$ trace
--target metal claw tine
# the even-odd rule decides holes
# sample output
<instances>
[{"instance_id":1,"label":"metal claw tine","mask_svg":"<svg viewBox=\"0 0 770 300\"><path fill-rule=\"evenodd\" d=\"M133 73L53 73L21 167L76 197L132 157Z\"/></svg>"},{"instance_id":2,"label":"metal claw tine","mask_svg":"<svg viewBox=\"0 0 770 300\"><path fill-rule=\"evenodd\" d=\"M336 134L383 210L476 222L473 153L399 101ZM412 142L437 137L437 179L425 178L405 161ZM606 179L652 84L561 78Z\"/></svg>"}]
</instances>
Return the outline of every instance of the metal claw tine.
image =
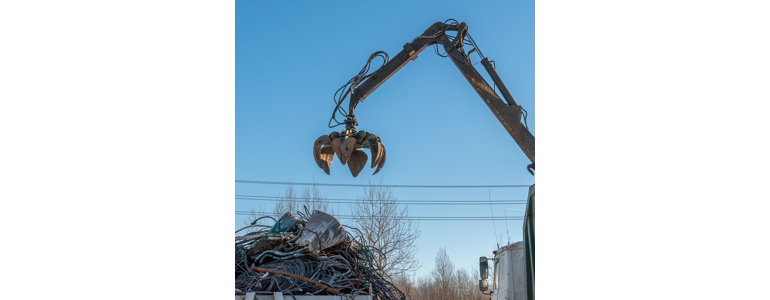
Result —
<instances>
[{"instance_id":1,"label":"metal claw tine","mask_svg":"<svg viewBox=\"0 0 770 300\"><path fill-rule=\"evenodd\" d=\"M334 153L336 153L338 157L341 161L340 150L341 152L341 145L342 139L339 137L335 138L332 138L331 144L333 148ZM343 165L345 164L343 161Z\"/></svg>"},{"instance_id":2,"label":"metal claw tine","mask_svg":"<svg viewBox=\"0 0 770 300\"><path fill-rule=\"evenodd\" d=\"M339 158L343 165L345 165L349 159L352 153L355 148L356 140L354 137L341 137L340 140L339 152L337 152Z\"/></svg>"},{"instance_id":3,"label":"metal claw tine","mask_svg":"<svg viewBox=\"0 0 770 300\"><path fill-rule=\"evenodd\" d=\"M348 166L353 176L354 177L358 177L357 176L365 166L368 159L368 157L364 151L357 149L351 155L348 161Z\"/></svg>"},{"instance_id":4,"label":"metal claw tine","mask_svg":"<svg viewBox=\"0 0 770 300\"><path fill-rule=\"evenodd\" d=\"M313 155L314 155L314 159L319 167L323 169L323 167L321 164L321 156L320 158L321 147L325 145L330 145L331 138L327 135L323 135L316 140L314 144Z\"/></svg>"},{"instance_id":5,"label":"metal claw tine","mask_svg":"<svg viewBox=\"0 0 770 300\"><path fill-rule=\"evenodd\" d=\"M385 147L381 144L379 144L382 154L379 162L377 168L373 174L374 175L378 173L383 167L385 163L386 157L386 152Z\"/></svg>"},{"instance_id":6,"label":"metal claw tine","mask_svg":"<svg viewBox=\"0 0 770 300\"><path fill-rule=\"evenodd\" d=\"M374 134L369 134L367 139L372 156L371 167L372 168L374 168L379 162L382 156L381 145L382 147L380 140L378 136Z\"/></svg>"},{"instance_id":7,"label":"metal claw tine","mask_svg":"<svg viewBox=\"0 0 770 300\"><path fill-rule=\"evenodd\" d=\"M334 156L334 151L332 147L328 146L324 146L321 150L320 153L320 157L321 161L319 163L320 166L324 171L327 175L330 175L330 167L332 163Z\"/></svg>"}]
</instances>

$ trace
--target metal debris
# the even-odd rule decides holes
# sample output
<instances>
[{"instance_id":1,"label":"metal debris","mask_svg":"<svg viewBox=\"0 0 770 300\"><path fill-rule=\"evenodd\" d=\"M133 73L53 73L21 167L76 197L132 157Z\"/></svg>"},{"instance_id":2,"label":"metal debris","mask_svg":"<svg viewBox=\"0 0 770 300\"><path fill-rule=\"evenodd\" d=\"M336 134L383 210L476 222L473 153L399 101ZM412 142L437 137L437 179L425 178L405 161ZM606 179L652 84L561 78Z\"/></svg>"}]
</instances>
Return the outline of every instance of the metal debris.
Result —
<instances>
[{"instance_id":1,"label":"metal debris","mask_svg":"<svg viewBox=\"0 0 770 300\"><path fill-rule=\"evenodd\" d=\"M353 227L344 228L335 217L319 211L309 212L306 207L304 212L298 211L296 217L289 212L277 220L267 216L259 218L249 226L244 227L236 232L249 228L255 231L235 238L235 284L236 292L244 293L269 294L280 292L290 295L372 295L373 299L388 300L405 300L405 295L391 283L383 271L378 269L373 262L373 252L378 250L366 244L366 240L358 236L351 235L350 230L359 231ZM275 221L275 225L256 225L258 221L269 218Z\"/></svg>"},{"instance_id":2,"label":"metal debris","mask_svg":"<svg viewBox=\"0 0 770 300\"><path fill-rule=\"evenodd\" d=\"M315 211L308 220L304 229L301 233L296 243L301 246L308 246L311 253L315 254L319 251L332 247L346 240L347 234L342 226L336 218L320 211Z\"/></svg>"}]
</instances>

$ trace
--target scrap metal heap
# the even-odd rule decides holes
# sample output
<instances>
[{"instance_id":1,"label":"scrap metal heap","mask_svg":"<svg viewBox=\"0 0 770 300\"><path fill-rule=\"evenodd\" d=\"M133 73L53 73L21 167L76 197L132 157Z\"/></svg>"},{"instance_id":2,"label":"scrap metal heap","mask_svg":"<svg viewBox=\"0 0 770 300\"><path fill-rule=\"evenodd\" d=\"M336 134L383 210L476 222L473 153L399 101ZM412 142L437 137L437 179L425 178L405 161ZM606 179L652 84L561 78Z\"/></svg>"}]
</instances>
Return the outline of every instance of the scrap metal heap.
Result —
<instances>
[{"instance_id":1,"label":"scrap metal heap","mask_svg":"<svg viewBox=\"0 0 770 300\"><path fill-rule=\"evenodd\" d=\"M404 300L406 296L388 280L386 275L373 264L373 252L379 250L366 244L361 234L354 236L347 232L336 218L320 211L309 212L305 207L305 212L297 211L298 218L288 212L276 221L273 217L263 216L235 233L251 228L260 228L243 236L235 236L235 283L236 293L255 292L259 294L271 294L279 291L285 294L296 295L372 295L373 299ZM271 226L257 224L262 220L272 219L275 223ZM346 227L357 231L354 227Z\"/></svg>"}]
</instances>

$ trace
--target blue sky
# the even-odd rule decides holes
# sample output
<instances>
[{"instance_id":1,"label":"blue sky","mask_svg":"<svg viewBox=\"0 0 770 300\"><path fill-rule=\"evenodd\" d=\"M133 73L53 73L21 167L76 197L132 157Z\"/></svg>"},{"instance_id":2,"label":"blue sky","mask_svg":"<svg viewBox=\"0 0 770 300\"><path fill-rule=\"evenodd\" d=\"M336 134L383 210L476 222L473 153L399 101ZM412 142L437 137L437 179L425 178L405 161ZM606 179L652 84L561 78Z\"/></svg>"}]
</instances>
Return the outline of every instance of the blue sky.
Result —
<instances>
[{"instance_id":1,"label":"blue sky","mask_svg":"<svg viewBox=\"0 0 770 300\"><path fill-rule=\"evenodd\" d=\"M307 2L303 4L273 1L236 1L235 24L235 179L251 180L365 184L371 179L388 184L467 185L512 184L532 184L536 179L526 171L527 158L448 58L439 57L429 48L398 72L357 107L358 129L378 134L387 149L387 163L377 175L367 166L356 179L336 158L328 176L312 161L312 144L318 136L342 129L326 127L332 112L334 92L360 70L371 53L381 50L393 57L410 41L435 22L452 18L468 24L469 31L485 56L496 61L498 72L517 101L529 112L528 123L531 132L536 135L534 1L487 1L483 5L460 1L444 1L431 4L402 1L388 3L343 1L331 3ZM492 221L421 221L418 258L424 266L416 273L423 276L433 268L433 260L439 247L445 247L454 264L467 269L477 265L479 255L490 255L496 246ZM477 189L429 189L395 188L394 192L401 199L452 200L526 199L527 188ZM476 206L409 206L412 216L490 216L490 205ZM236 194L277 196L283 193L284 185L235 184ZM496 221L497 233L512 241L521 240L521 221L507 221ZM320 187L321 193L331 198L356 198L362 194L362 187ZM273 202L235 200L235 210L272 209ZM494 205L494 216L522 216L523 205ZM349 214L347 204L335 204L334 209L341 214ZM235 215L235 229L243 226L242 216ZM372 71L382 63L374 59ZM488 78L479 63L476 68Z\"/></svg>"}]
</instances>

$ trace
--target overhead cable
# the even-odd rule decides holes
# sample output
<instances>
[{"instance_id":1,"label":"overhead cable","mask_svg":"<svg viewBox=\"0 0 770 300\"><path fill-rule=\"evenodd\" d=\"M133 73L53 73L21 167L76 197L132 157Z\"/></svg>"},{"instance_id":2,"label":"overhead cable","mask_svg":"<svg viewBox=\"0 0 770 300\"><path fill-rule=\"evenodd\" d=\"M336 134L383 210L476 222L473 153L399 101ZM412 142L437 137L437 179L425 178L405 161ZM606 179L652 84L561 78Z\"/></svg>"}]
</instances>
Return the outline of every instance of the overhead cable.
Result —
<instances>
[{"instance_id":1,"label":"overhead cable","mask_svg":"<svg viewBox=\"0 0 770 300\"><path fill-rule=\"evenodd\" d=\"M532 185L373 185L379 187L402 188L520 188L529 187ZM368 184L346 184L324 183L309 183L287 182L263 181L241 180L235 180L236 183L261 184L286 185L305 185L312 186L312 185L321 186L356 187L368 187L373 186Z\"/></svg>"},{"instance_id":2,"label":"overhead cable","mask_svg":"<svg viewBox=\"0 0 770 300\"><path fill-rule=\"evenodd\" d=\"M473 200L475 199L467 200L419 200L395 199L392 201L399 202L413 202L411 201L420 202L480 202L489 203L489 200ZM265 200L270 199L279 199L284 200L288 197L276 196L247 195L235 195L235 197L250 198L264 198ZM349 198L320 198L317 200L327 201L325 200L348 201L362 201L361 199ZM500 199L498 200L493 200L492 203L501 202L517 202L521 201L525 202L528 200L518 199L520 200L508 199ZM294 200L302 200L308 198L299 197L295 197Z\"/></svg>"}]
</instances>

